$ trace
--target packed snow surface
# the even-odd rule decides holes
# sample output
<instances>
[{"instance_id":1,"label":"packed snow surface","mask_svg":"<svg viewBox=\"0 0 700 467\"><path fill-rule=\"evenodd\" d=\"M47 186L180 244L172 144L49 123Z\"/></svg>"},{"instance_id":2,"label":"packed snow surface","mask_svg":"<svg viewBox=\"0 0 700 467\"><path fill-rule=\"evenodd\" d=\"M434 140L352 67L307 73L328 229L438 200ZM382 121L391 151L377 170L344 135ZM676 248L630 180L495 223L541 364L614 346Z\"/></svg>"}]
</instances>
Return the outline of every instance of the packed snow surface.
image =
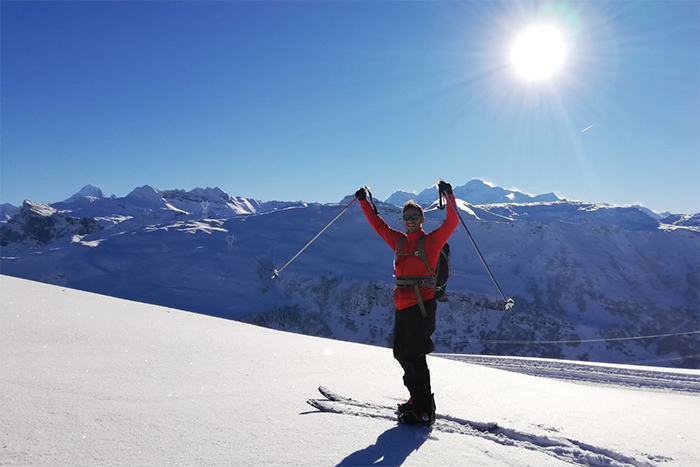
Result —
<instances>
[{"instance_id":1,"label":"packed snow surface","mask_svg":"<svg viewBox=\"0 0 700 467\"><path fill-rule=\"evenodd\" d=\"M478 356L460 356L466 362L432 356L429 360L439 414L475 422L496 422L500 428L495 434L466 429L405 427L357 408L346 414L320 413L305 402L323 397L316 391L319 384L354 399L392 406L406 397L400 370L389 349L287 333L207 316L8 277L0 275L1 429L0 465L45 466L363 466L367 465L418 466L700 466L700 372L558 361L501 357L482 362ZM553 373L570 374L565 380L553 377Z\"/></svg>"}]
</instances>

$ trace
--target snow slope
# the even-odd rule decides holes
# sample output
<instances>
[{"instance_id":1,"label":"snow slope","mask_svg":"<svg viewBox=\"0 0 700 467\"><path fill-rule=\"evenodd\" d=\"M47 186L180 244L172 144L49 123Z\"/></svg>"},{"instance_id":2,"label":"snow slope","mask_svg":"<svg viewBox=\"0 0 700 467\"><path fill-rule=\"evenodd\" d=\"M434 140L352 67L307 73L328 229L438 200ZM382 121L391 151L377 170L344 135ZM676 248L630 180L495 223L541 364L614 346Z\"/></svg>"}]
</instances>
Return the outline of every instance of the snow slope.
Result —
<instances>
[{"instance_id":1,"label":"snow slope","mask_svg":"<svg viewBox=\"0 0 700 467\"><path fill-rule=\"evenodd\" d=\"M501 427L501 434L485 434L467 430L442 430L399 426L390 421L368 417L320 413L304 403L307 399L320 397L315 388L320 384L361 400L393 405L405 396L399 369L388 349L281 332L197 314L8 277L0 275L0 349L2 377L0 385L0 465L47 466L190 466L348 466L352 465L455 466L545 466L578 465L699 466L700 371L645 369L669 380L685 380L683 387L670 383L665 387L621 386L612 378L567 382L436 357L429 358L439 412L474 421L496 421ZM536 360L512 359L512 366L537 374ZM590 365L615 374L620 366Z\"/></svg>"}]
</instances>

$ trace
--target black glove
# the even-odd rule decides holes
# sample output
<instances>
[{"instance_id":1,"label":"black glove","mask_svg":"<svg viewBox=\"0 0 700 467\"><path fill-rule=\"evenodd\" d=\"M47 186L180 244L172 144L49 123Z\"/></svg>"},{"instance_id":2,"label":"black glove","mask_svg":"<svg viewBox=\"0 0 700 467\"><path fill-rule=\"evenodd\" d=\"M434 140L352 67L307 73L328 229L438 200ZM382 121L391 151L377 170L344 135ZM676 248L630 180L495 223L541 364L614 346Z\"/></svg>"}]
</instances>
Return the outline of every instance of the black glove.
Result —
<instances>
[{"instance_id":1,"label":"black glove","mask_svg":"<svg viewBox=\"0 0 700 467\"><path fill-rule=\"evenodd\" d=\"M361 200L366 200L367 196L367 191L365 187L361 187L355 194L355 196L358 200L363 201Z\"/></svg>"},{"instance_id":2,"label":"black glove","mask_svg":"<svg viewBox=\"0 0 700 467\"><path fill-rule=\"evenodd\" d=\"M445 182L441 179L438 184L439 193L450 195L453 193L452 188L450 184Z\"/></svg>"}]
</instances>

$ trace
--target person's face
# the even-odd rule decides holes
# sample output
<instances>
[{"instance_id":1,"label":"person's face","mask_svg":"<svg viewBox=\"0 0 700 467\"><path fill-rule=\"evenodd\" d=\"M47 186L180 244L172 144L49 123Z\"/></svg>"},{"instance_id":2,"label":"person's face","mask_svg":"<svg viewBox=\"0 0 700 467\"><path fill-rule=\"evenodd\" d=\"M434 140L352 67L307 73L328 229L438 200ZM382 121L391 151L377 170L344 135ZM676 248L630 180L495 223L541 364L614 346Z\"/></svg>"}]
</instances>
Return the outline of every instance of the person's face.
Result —
<instances>
[{"instance_id":1,"label":"person's face","mask_svg":"<svg viewBox=\"0 0 700 467\"><path fill-rule=\"evenodd\" d=\"M404 226L407 233L414 233L420 230L422 224L424 219L420 212L414 208L408 208L403 212L404 220ZM408 218L405 216L410 216Z\"/></svg>"}]
</instances>

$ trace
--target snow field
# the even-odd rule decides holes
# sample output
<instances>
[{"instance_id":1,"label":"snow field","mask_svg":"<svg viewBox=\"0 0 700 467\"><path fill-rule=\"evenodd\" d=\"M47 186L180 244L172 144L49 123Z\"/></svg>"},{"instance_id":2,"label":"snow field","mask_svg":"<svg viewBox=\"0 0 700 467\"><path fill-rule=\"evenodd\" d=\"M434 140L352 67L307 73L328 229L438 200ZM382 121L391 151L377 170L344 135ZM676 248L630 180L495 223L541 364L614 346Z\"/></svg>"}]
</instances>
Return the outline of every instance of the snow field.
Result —
<instances>
[{"instance_id":1,"label":"snow field","mask_svg":"<svg viewBox=\"0 0 700 467\"><path fill-rule=\"evenodd\" d=\"M613 386L584 385L521 374L434 357L429 360L439 412L475 421L495 421L504 429L505 435L466 434L397 426L393 422L366 417L319 413L304 402L320 396L316 390L319 384L356 399L392 405L406 396L399 368L388 349L281 332L182 311L0 276L0 381L0 465L51 466L162 466L166 465L303 466L371 465L382 459L383 465L422 466L448 465L493 466L627 465L690 466L700 465L698 424L700 409L698 394L636 390Z\"/></svg>"}]
</instances>

